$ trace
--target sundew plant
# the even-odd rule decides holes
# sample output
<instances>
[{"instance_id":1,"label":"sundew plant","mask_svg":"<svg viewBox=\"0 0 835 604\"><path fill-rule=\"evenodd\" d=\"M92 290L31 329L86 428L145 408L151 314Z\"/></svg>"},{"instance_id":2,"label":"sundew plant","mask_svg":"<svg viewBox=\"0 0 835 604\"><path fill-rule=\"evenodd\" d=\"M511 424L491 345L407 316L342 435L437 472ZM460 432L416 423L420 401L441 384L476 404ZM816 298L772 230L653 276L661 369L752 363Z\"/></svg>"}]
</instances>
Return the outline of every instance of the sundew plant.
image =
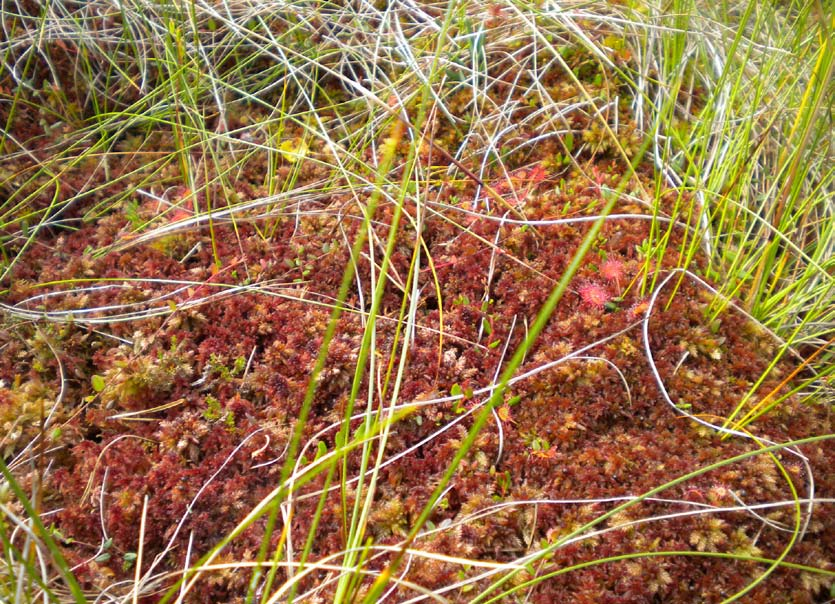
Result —
<instances>
[{"instance_id":1,"label":"sundew plant","mask_svg":"<svg viewBox=\"0 0 835 604\"><path fill-rule=\"evenodd\" d=\"M822 0L787 2L464 0L2 0L0 56L0 601L19 603L345 602L812 603L835 600L835 431L835 148L833 144L833 8Z\"/></svg>"}]
</instances>

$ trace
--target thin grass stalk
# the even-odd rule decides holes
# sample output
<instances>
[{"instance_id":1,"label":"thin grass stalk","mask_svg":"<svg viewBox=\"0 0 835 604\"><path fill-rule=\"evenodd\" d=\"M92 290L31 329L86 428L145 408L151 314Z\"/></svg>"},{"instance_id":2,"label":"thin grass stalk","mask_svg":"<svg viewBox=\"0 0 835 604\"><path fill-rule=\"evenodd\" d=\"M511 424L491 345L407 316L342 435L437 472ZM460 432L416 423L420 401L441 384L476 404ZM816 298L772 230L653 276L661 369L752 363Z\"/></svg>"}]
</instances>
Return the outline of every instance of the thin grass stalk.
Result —
<instances>
[{"instance_id":1,"label":"thin grass stalk","mask_svg":"<svg viewBox=\"0 0 835 604\"><path fill-rule=\"evenodd\" d=\"M26 512L28 520L32 523L34 532L46 547L52 557L52 561L70 591L73 601L77 604L82 604L87 602L85 595L54 540L44 525L38 514L3 460L0 458L0 471L7 484Z\"/></svg>"}]
</instances>

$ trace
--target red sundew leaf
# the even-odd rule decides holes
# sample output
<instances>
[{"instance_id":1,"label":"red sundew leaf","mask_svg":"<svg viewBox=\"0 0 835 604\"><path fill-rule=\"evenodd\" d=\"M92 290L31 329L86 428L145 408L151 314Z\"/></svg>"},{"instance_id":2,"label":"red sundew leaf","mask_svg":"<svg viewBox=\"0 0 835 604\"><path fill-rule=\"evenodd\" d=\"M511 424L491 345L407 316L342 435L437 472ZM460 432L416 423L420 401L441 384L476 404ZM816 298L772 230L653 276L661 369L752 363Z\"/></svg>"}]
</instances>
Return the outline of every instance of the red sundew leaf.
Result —
<instances>
[{"instance_id":1,"label":"red sundew leaf","mask_svg":"<svg viewBox=\"0 0 835 604\"><path fill-rule=\"evenodd\" d=\"M601 309L605 307L606 303L610 301L612 297L610 293L605 286L597 282L589 281L579 285L578 291L583 303L594 308Z\"/></svg>"},{"instance_id":2,"label":"red sundew leaf","mask_svg":"<svg viewBox=\"0 0 835 604\"><path fill-rule=\"evenodd\" d=\"M615 258L608 259L600 265L600 275L605 279L611 283L616 283L624 277L624 273L625 267L623 262Z\"/></svg>"},{"instance_id":3,"label":"red sundew leaf","mask_svg":"<svg viewBox=\"0 0 835 604\"><path fill-rule=\"evenodd\" d=\"M534 165L528 175L529 182L535 185L545 179L547 174L546 171L541 162Z\"/></svg>"}]
</instances>

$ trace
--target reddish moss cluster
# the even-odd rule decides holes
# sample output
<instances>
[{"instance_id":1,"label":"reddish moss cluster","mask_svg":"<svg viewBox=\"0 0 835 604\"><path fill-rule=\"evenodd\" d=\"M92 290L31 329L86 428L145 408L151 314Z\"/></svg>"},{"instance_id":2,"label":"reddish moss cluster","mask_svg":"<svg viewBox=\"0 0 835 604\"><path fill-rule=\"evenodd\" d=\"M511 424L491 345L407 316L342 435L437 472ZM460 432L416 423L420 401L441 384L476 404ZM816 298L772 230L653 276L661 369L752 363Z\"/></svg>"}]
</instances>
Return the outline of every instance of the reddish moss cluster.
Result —
<instances>
[{"instance_id":1,"label":"reddish moss cluster","mask_svg":"<svg viewBox=\"0 0 835 604\"><path fill-rule=\"evenodd\" d=\"M2 443L10 456L38 434L36 402L54 400L63 376L65 390L49 436L54 452L42 501L83 586L99 589L131 576L144 499L148 497L145 560L163 554L161 569L174 571L208 551L275 487L344 272L360 223L362 199L337 191L266 218L243 213L232 222L204 223L179 235L130 246L131 212L116 211L67 234L47 233L17 263L5 302L49 313L128 305L99 314L157 309L154 316L92 325L84 322L20 324L2 334L0 416L6 424L27 415ZM415 541L415 548L446 555L506 563L549 546L623 502L689 472L751 449L752 443L720 435L682 416L663 399L649 366L639 328L653 281L677 263L684 229L671 229L667 254L647 262L639 250L651 231L645 219L610 219L518 373L533 375L512 385L496 422L488 424L429 520L438 530ZM397 545L409 531L465 437L472 418L440 431L483 400L471 393L487 386L516 347L578 249L589 223L524 226L479 192L479 182L440 181L429 213L409 202L399 230L378 322L376 356L383 367L403 343L397 324L414 248L425 245L416 275L420 297L399 402L427 401L461 391L466 400L423 406L395 425L385 453L411 452L381 469L367 533L380 545ZM697 477L620 512L596 525L602 533L560 546L533 566L538 576L555 575L525 590L530 602L717 602L755 580L765 565L696 555L635 558L558 574L571 565L634 552L727 552L775 559L789 543L793 507L690 515L635 523L642 518L698 510L698 506L790 501L791 489L769 457L760 456ZM649 320L649 345L661 379L679 410L719 423L754 385L774 354L774 342L732 309L707 322L709 297L701 286L685 277L670 303L663 294ZM525 102L512 119L530 118L508 143L519 146L486 180L531 221L592 216L602 208L601 187L617 186L625 165L587 115L572 115L571 125L589 145L570 168L564 144L550 137L532 149L521 144L547 123ZM340 420L345 414L369 304L370 255L367 249L356 267L364 296L352 290L318 381L304 442ZM826 411L791 398L752 427L757 434L779 442L833 431ZM748 596L750 602L814 602L825 586L816 575L779 570ZM818 505L801 542L795 544L787 560L831 570L835 523ZM344 548L343 521L355 495L350 489L343 500L337 491L326 499L311 556L319 560ZM433 559L415 557L404 579L437 591L481 571ZM191 594L192 601L235 601L245 592L248 572L211 574ZM803 448L821 497L834 497L829 441ZM295 544L304 542L319 498L304 498L324 486L321 474L301 489L291 530ZM252 561L262 540L263 518L229 545L224 561ZM646 214L635 198L652 185L651 168L642 167L615 213ZM263 157L248 164L237 192L241 201L262 196ZM384 202L374 217L374 262L393 222L394 207ZM37 282L96 279L112 281L33 300L61 286L36 287ZM320 162L278 167L284 180L298 167L299 186L324 176ZM810 479L796 456L781 455L795 489L805 494ZM567 103L580 94L566 79L553 76L540 83ZM494 101L524 83L498 63ZM784 360L758 388L750 403L777 387L792 367ZM335 447L337 429L320 434L305 458ZM463 603L490 584L484 581L444 595ZM437 145L456 146L458 134L440 122ZM311 574L299 589L312 589L329 578L324 572ZM360 471L359 455L351 453L344 468L350 478ZM576 358L539 370L594 342L600 342ZM154 209L142 205L132 210L140 219L152 221ZM423 152L433 166L447 167L445 155ZM589 61L578 53L566 59L579 72ZM97 258L86 248L125 244ZM458 92L450 105L467 108L466 92ZM382 569L388 556L369 559L368 569ZM660 211L670 210L677 197L671 192ZM510 583L518 585L531 578L527 569ZM638 144L628 132L624 145L632 152ZM412 225L423 211L419 239ZM394 599L415 595L401 587ZM367 376L358 397L366 400Z\"/></svg>"},{"instance_id":2,"label":"reddish moss cluster","mask_svg":"<svg viewBox=\"0 0 835 604\"><path fill-rule=\"evenodd\" d=\"M65 552L88 587L130 575L144 497L149 496L144 547L148 560L171 546L164 563L167 569L183 564L187 539L192 538L192 559L209 549L276 485L281 461L330 313L308 301L335 295L341 275L328 260L346 252L331 250L311 256L306 280L272 293L240 293L161 317L107 325L108 333L132 340L129 346L79 326L49 328L49 336L73 371L69 386L74 399L87 402L58 411L63 433L53 443L65 447L49 475L47 505L61 510L51 518L67 541ZM515 384L507 398L516 398L502 417L501 458L496 424L487 427L431 521L454 526L417 542L425 551L507 562L552 543L616 504L548 504L548 500L601 499L640 494L677 476L749 449L740 439L727 440L679 416L661 399L647 362L632 306L639 303L640 262L634 246L646 236L646 223L621 218L604 227L605 253L623 258L616 267L589 260L575 279L577 294L567 293L520 372L530 371L625 329L587 352ZM569 260L586 227L561 225L527 230L485 217L469 219L467 232L453 230L441 219L428 220L423 235L433 259L439 293L428 265L419 274L423 295L401 396L404 402L447 393L456 383L463 392L491 383L507 338L513 350ZM770 338L728 310L712 325L704 325L708 298L698 284L685 280L669 307L656 306L648 326L653 357L671 398L684 409L708 418L726 416L765 368L773 347ZM558 575L532 588L531 601L713 601L754 579L763 566L708 558L672 556L629 560ZM775 558L789 538L749 514L730 512L659 520L618 529L558 549L537 567L540 575L593 559L638 551L741 552ZM456 453L470 422L465 420L382 470L368 532L381 544L397 544L419 514L437 480ZM297 279L297 255L326 247L320 218L302 218L292 236L282 220L271 246L249 225L215 228L215 244L224 266L238 268L203 277L208 284L239 283L248 267L257 281ZM732 493L748 503L789 500L792 493L771 462L765 456L714 471L660 494L682 503L644 502L598 525L608 529L640 518L689 510L688 504L735 505ZM345 313L332 343L305 434L311 435L342 417L359 349L362 325L359 314ZM107 276L182 279L189 269L148 245L58 269L57 254L38 252L52 277L75 278L80 267ZM412 447L458 416L473 402L428 406L398 424L387 448L391 454ZM819 433L826 414L791 400L757 424L757 430L777 441ZM173 288L151 282L47 300L48 310L95 305L153 299ZM819 566L828 563L833 525L817 511L804 538L790 558ZM3 400L18 396L24 382L57 380L55 359L16 347L23 362L5 366L6 375L25 372ZM755 589L752 601L772 601L779 592L799 602L812 602L814 580L779 570L765 587ZM325 507L313 553L318 558L341 549L341 503L335 493ZM407 579L437 590L466 576L458 566L425 559L412 564ZM393 343L400 293L390 286L378 332L378 349L385 359ZM194 598L228 598L246 583L241 574L201 582ZM833 492L826 471L831 446L803 449L818 477L818 497ZM262 525L258 523L229 547L226 560L245 559L258 549ZM316 498L299 502L293 530L300 540L306 534ZM118 421L112 417L173 402L179 403L140 422ZM617 302L608 307L586 299L583 288L594 282L613 300L618 280ZM808 478L795 458L783 456L796 487L804 493ZM221 290L206 285L177 293L177 306ZM544 503L507 507L470 522L469 515L504 502L536 499ZM109 560L89 561L104 538L102 522L112 543ZM199 232L197 266L210 264L208 234ZM71 249L107 224L69 235L63 250ZM765 512L772 523L792 523L790 506ZM406 274L410 255L405 250L395 257L392 274ZM769 391L788 370L782 363L757 392ZM535 204L528 209L530 219L551 217ZM105 385L95 392L91 376L102 376ZM359 471L358 458L351 456L348 473ZM321 438L331 449L336 430ZM304 488L305 493L322 486L318 479Z\"/></svg>"}]
</instances>

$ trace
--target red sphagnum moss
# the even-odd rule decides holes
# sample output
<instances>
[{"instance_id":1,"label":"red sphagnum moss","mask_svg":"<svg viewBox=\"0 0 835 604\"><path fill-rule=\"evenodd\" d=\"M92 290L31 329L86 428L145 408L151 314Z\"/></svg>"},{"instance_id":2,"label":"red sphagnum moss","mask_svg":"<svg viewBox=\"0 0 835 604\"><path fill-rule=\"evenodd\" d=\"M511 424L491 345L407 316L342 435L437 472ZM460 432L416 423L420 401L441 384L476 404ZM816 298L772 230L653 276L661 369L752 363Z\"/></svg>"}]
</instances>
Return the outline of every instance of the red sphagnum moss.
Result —
<instances>
[{"instance_id":1,"label":"red sphagnum moss","mask_svg":"<svg viewBox=\"0 0 835 604\"><path fill-rule=\"evenodd\" d=\"M277 486L286 452L342 279L363 209L355 191L298 200L298 210L200 224L167 239L135 243L130 213L115 211L72 232L44 233L15 266L5 303L45 313L99 308L111 322L23 323L0 333L0 415L4 456L14 455L37 435L40 404L54 416L42 502L66 557L86 590L131 586L144 499L148 501L143 547L146 566L159 555L158 572L177 571L207 552ZM596 269L590 255L571 287L580 296L565 295L520 371L499 425L488 425L429 520L437 530L415 540L414 549L493 562L508 562L553 545L621 502L716 461L751 450L751 442L720 435L682 416L664 400L649 364L638 322L650 306L635 287L609 306L641 261L636 250L649 235L650 222L620 218L606 222L600 236L607 259ZM402 403L435 400L457 385L464 392L489 386L502 363L504 343L512 352L573 257L589 226L557 223L529 228L503 221L505 208L477 196L477 182L443 182L431 212L406 204L411 220L401 220L373 352L384 361L403 341L398 319L419 225L424 255L416 276L421 297L399 395ZM513 581L606 557L637 552L725 552L776 559L793 538L794 506L703 514L704 507L791 501L793 487L805 497L812 469L819 499L835 497L831 440L802 449L805 459L783 454L792 489L767 455L713 470L599 522L597 534L561 545ZM707 298L701 285L685 278L672 302L656 305L649 320L649 348L670 399L681 410L720 424L765 371L776 347L772 339L731 309L705 326ZM530 603L719 602L763 573L763 563L672 555L612 562L555 575L525 592ZM366 532L379 545L399 545L465 438L471 417L443 431L481 400L476 396L465 404L441 403L417 407L388 437L386 455L409 452L381 469ZM489 175L502 191L522 191L515 203L531 221L596 213L600 187L590 186L582 171L563 167L556 138L543 138L542 143L506 158L509 176L500 170ZM367 252L358 262L356 279L367 291L349 295L303 434L312 460L320 442L331 452L347 404L369 304L370 261ZM755 432L773 441L786 441L832 430L830 414L791 397L755 424ZM835 518L817 506L787 561L830 569L835 551ZM779 569L744 601L813 603L827 583L819 575ZM338 491L326 498L309 559L319 560L344 549L343 519L353 505L351 489L343 501ZM402 579L436 591L483 571L438 558L414 557ZM583 113L576 113L571 126L591 143L580 159L591 163L599 182L616 183L626 169ZM190 602L241 602L250 574L241 569L205 574L188 596ZM306 537L325 477L321 475L298 490L290 532L297 547ZM264 533L263 518L229 544L220 562L253 561ZM282 160L277 177L299 188L324 176L321 162ZM262 197L265 159L254 157L236 185L240 202ZM675 266L684 230L671 231L668 255L654 260L659 276ZM568 104L580 95L563 76L536 75ZM395 208L384 202L374 217L375 246L386 239ZM324 570L299 582L298 594L321 586L320 599L334 594ZM792 367L785 359L758 388L752 401L774 388ZM33 284L107 277L106 286L73 289ZM165 216L165 221L187 218L207 209L205 197ZM464 603L490 583L483 580L443 595ZM458 134L438 117L436 140L452 149ZM159 152L171 151L174 135L159 132L151 142ZM356 478L362 460L353 452L339 471ZM495 68L497 104L508 88L507 73ZM531 138L546 120L528 119L518 136ZM625 198L614 210L620 214L647 212ZM373 552L366 568L380 570L389 558ZM652 189L652 167L641 165L637 178ZM310 157L325 157L329 150L311 140ZM391 595L394 602L415 594L403 585ZM128 243L102 256L84 250ZM114 170L127 174L134 167L128 155ZM425 152L426 158L446 167L444 155ZM534 115L527 98L517 118ZM156 310L133 320L116 314ZM16 471L24 483L33 479L21 465ZM598 342L574 359L566 356ZM470 99L460 91L462 112ZM107 540L109 558L98 549Z\"/></svg>"}]
</instances>

